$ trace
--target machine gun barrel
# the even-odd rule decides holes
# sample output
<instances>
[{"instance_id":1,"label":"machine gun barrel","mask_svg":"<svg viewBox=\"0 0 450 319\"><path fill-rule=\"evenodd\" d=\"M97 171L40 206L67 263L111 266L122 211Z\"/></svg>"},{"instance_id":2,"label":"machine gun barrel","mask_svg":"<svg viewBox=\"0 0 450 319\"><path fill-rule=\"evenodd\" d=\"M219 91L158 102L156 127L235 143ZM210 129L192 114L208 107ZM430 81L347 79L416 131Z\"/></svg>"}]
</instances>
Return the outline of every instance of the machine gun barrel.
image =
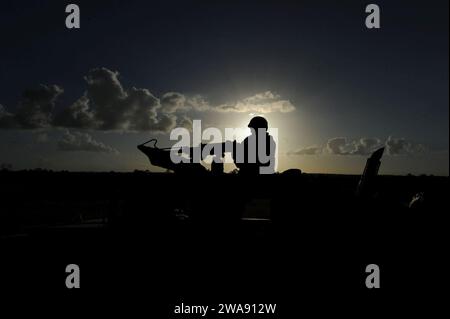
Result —
<instances>
[{"instance_id":1,"label":"machine gun barrel","mask_svg":"<svg viewBox=\"0 0 450 319\"><path fill-rule=\"evenodd\" d=\"M234 141L225 141L225 142L202 144L192 147L182 147L178 149L174 149L180 154L184 154L192 158L193 155L197 153L201 157L202 161L206 156L211 155L218 155L221 157L226 153L230 153L234 151L235 145L238 144ZM206 146L207 148L206 154L205 151Z\"/></svg>"}]
</instances>

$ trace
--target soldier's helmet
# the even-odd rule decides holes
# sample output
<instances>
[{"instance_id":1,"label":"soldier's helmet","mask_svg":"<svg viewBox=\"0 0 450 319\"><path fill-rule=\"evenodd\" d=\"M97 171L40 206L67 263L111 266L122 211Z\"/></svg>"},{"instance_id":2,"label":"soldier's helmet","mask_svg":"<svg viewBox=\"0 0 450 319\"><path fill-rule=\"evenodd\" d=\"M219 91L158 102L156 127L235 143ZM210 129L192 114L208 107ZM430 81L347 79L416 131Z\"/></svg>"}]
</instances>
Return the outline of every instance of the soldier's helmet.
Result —
<instances>
[{"instance_id":1,"label":"soldier's helmet","mask_svg":"<svg viewBox=\"0 0 450 319\"><path fill-rule=\"evenodd\" d=\"M259 116L254 116L250 121L248 125L249 128L253 128L256 132L259 128L264 128L267 132L268 128L268 124L267 120L263 117Z\"/></svg>"}]
</instances>

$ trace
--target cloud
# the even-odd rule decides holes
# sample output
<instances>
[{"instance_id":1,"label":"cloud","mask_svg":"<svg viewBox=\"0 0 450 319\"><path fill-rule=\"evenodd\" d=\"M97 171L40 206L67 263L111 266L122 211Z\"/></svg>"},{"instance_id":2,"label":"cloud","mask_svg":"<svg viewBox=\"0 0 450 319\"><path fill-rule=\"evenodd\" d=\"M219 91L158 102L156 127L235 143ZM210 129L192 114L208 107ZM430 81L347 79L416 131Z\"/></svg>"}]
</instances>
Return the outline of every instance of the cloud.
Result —
<instances>
[{"instance_id":1,"label":"cloud","mask_svg":"<svg viewBox=\"0 0 450 319\"><path fill-rule=\"evenodd\" d=\"M6 111L4 107L0 105L0 128L12 128L35 129L50 127L52 124L52 118L55 105L57 98L63 93L63 89L56 85L41 85L38 88L25 90L18 104L17 112L14 114Z\"/></svg>"},{"instance_id":2,"label":"cloud","mask_svg":"<svg viewBox=\"0 0 450 319\"><path fill-rule=\"evenodd\" d=\"M158 117L157 109L160 107L159 100L148 89L142 89L132 88L128 93L124 102L125 108L122 117L123 124L122 128L126 130L139 131L170 131L173 120L167 122L167 116L162 116ZM102 129L112 128L108 125L104 125Z\"/></svg>"},{"instance_id":3,"label":"cloud","mask_svg":"<svg viewBox=\"0 0 450 319\"><path fill-rule=\"evenodd\" d=\"M179 118L177 123L177 127L181 127L185 128L189 130L192 130L193 122L190 118L186 116L183 116Z\"/></svg>"},{"instance_id":4,"label":"cloud","mask_svg":"<svg viewBox=\"0 0 450 319\"><path fill-rule=\"evenodd\" d=\"M99 125L96 120L94 112L91 110L89 105L90 101L87 96L83 96L74 103L67 108L66 108L56 115L54 121L54 125L60 127L87 129L98 127Z\"/></svg>"},{"instance_id":5,"label":"cloud","mask_svg":"<svg viewBox=\"0 0 450 319\"><path fill-rule=\"evenodd\" d=\"M288 154L289 155L317 155L322 153L322 147L320 146L309 146L307 147L293 151L289 151Z\"/></svg>"},{"instance_id":6,"label":"cloud","mask_svg":"<svg viewBox=\"0 0 450 319\"><path fill-rule=\"evenodd\" d=\"M328 140L326 148L329 153L339 155L343 155L350 154L349 149L351 146L351 144L347 143L347 139L343 137L336 137Z\"/></svg>"},{"instance_id":7,"label":"cloud","mask_svg":"<svg viewBox=\"0 0 450 319\"><path fill-rule=\"evenodd\" d=\"M3 105L0 104L0 128L14 128L18 127L18 125L15 120L14 114L11 113L6 110Z\"/></svg>"},{"instance_id":8,"label":"cloud","mask_svg":"<svg viewBox=\"0 0 450 319\"><path fill-rule=\"evenodd\" d=\"M293 111L295 108L288 100L284 100L278 95L268 91L245 98L232 104L212 105L201 95L187 96L178 92L167 92L159 98L153 95L148 89L132 87L128 89L124 87L120 81L118 72L103 67L91 69L85 77L86 87L85 93L72 104L64 108L59 108L59 112L55 112L55 105L58 97L63 93L63 89L56 85L41 85L37 88L25 91L19 103L15 114L9 112L0 104L0 128L38 129L51 127L111 131L141 131L168 132L180 122L184 127L189 125L186 115L187 111L206 112L238 112L261 113L280 112L284 113Z\"/></svg>"},{"instance_id":9,"label":"cloud","mask_svg":"<svg viewBox=\"0 0 450 319\"><path fill-rule=\"evenodd\" d=\"M0 128L38 129L52 126L56 127L99 130L146 131L159 131L166 132L174 127L176 123L176 116L169 115L158 111L161 107L160 101L148 90L133 87L127 90L123 87L118 78L119 73L103 68L96 68L89 71L85 79L87 87L84 95L68 107L54 115L54 110L56 99L63 91L60 87L55 85L51 86L41 85L38 89L26 90L19 104L16 114L8 113L2 105L0 109Z\"/></svg>"},{"instance_id":10,"label":"cloud","mask_svg":"<svg viewBox=\"0 0 450 319\"><path fill-rule=\"evenodd\" d=\"M196 95L189 97L177 92L169 92L164 94L161 98L161 112L167 113L184 112L192 110L201 112L210 111L224 112L249 113L267 113L278 112L287 113L295 110L295 107L287 100L282 100L280 96L275 94L270 91L266 91L243 99L234 103L229 103L218 105L211 105L205 98L200 95Z\"/></svg>"},{"instance_id":11,"label":"cloud","mask_svg":"<svg viewBox=\"0 0 450 319\"><path fill-rule=\"evenodd\" d=\"M326 147L327 152L331 154L338 155L359 155L363 156L368 155L372 153L377 149L383 146L380 139L376 138L361 138L357 140L349 141L343 137L336 137L328 140Z\"/></svg>"},{"instance_id":12,"label":"cloud","mask_svg":"<svg viewBox=\"0 0 450 319\"><path fill-rule=\"evenodd\" d=\"M93 139L92 136L86 133L78 132L71 132L67 130L60 141L58 141L57 146L58 150L63 151L83 151L94 152L113 153L118 154L119 152L115 149L100 142Z\"/></svg>"},{"instance_id":13,"label":"cloud","mask_svg":"<svg viewBox=\"0 0 450 319\"><path fill-rule=\"evenodd\" d=\"M282 100L280 96L275 94L270 91L266 91L243 99L234 103L229 103L218 105L211 105L205 98L200 95L196 95L189 97L177 92L169 92L164 94L161 99L161 111L165 113L185 112L186 111L193 110L201 112L209 111L226 112L234 112L241 113L245 112L252 113L267 113L278 112L287 113L295 110L295 107L287 100Z\"/></svg>"},{"instance_id":14,"label":"cloud","mask_svg":"<svg viewBox=\"0 0 450 319\"><path fill-rule=\"evenodd\" d=\"M362 138L357 141L353 142L353 146L354 148L350 153L350 155L368 155L372 153L379 148L383 146L379 138Z\"/></svg>"},{"instance_id":15,"label":"cloud","mask_svg":"<svg viewBox=\"0 0 450 319\"><path fill-rule=\"evenodd\" d=\"M404 155L408 154L411 155L424 152L426 149L422 144L418 144L410 141L407 141L403 138L396 138L390 137L384 142L378 138L362 138L355 140L349 140L344 137L336 137L328 140L324 147L318 146L311 146L288 152L288 155L309 155L326 154L348 156L368 156L381 147L386 147L388 155Z\"/></svg>"},{"instance_id":16,"label":"cloud","mask_svg":"<svg viewBox=\"0 0 450 319\"><path fill-rule=\"evenodd\" d=\"M52 120L52 113L54 109L56 100L63 92L63 89L56 85L41 85L36 89L29 89L24 92L21 100L19 103L18 109L15 115L16 120L22 128L29 129L43 128L51 126Z\"/></svg>"},{"instance_id":17,"label":"cloud","mask_svg":"<svg viewBox=\"0 0 450 319\"><path fill-rule=\"evenodd\" d=\"M85 78L87 85L86 98L89 99L89 108L85 110L84 115L89 117L89 112L93 114L93 128L101 130L128 130L137 131L166 130L163 124L166 123L166 119L162 118L162 123L159 123L160 119L157 116L157 110L160 106L159 99L154 96L149 90L132 87L131 89L125 90L118 79L118 72L114 72L105 68L98 68L90 71Z\"/></svg>"},{"instance_id":18,"label":"cloud","mask_svg":"<svg viewBox=\"0 0 450 319\"><path fill-rule=\"evenodd\" d=\"M176 126L177 116L173 114L179 108L184 106L185 98L182 94L171 92L164 94L161 101L147 89L133 87L127 90L123 87L118 78L120 73L105 68L97 68L89 71L86 77L87 89L84 95L70 107L62 111L56 118L55 126L83 129L108 130L141 131L168 132Z\"/></svg>"},{"instance_id":19,"label":"cloud","mask_svg":"<svg viewBox=\"0 0 450 319\"><path fill-rule=\"evenodd\" d=\"M35 135L35 139L36 143L44 143L48 142L49 138L48 139L48 134L45 132L37 132Z\"/></svg>"},{"instance_id":20,"label":"cloud","mask_svg":"<svg viewBox=\"0 0 450 319\"><path fill-rule=\"evenodd\" d=\"M158 116L158 121L154 123L153 124L151 129L154 131L161 132L168 132L175 128L177 123L177 116L170 114L162 114Z\"/></svg>"},{"instance_id":21,"label":"cloud","mask_svg":"<svg viewBox=\"0 0 450 319\"><path fill-rule=\"evenodd\" d=\"M104 130L116 130L125 129L126 120L124 115L128 112L129 105L126 100L128 96L118 79L119 72L114 72L105 68L96 68L89 71L87 76L84 78L87 84L87 88L85 96L89 101L90 108L88 110L93 113L96 120L99 126L98 128Z\"/></svg>"},{"instance_id":22,"label":"cloud","mask_svg":"<svg viewBox=\"0 0 450 319\"><path fill-rule=\"evenodd\" d=\"M278 112L285 113L294 111L295 107L291 103L289 100L282 100L280 96L271 92L272 91L266 91L266 92L257 94L243 99L239 101L234 104L227 104L221 105L215 108L215 110L223 112L241 112L266 113Z\"/></svg>"},{"instance_id":23,"label":"cloud","mask_svg":"<svg viewBox=\"0 0 450 319\"><path fill-rule=\"evenodd\" d=\"M161 111L167 113L173 113L177 111L178 110L187 108L186 107L186 98L183 94L175 92L169 92L164 94L161 98Z\"/></svg>"},{"instance_id":24,"label":"cloud","mask_svg":"<svg viewBox=\"0 0 450 319\"><path fill-rule=\"evenodd\" d=\"M385 144L386 144L387 151L389 155L394 155L392 156L401 155L409 155L414 154L421 153L425 152L426 149L424 145L417 143L412 142L407 140L403 138L395 138L391 136L390 135Z\"/></svg>"},{"instance_id":25,"label":"cloud","mask_svg":"<svg viewBox=\"0 0 450 319\"><path fill-rule=\"evenodd\" d=\"M195 95L186 99L186 105L187 107L196 111L202 112L212 110L213 108L203 96L199 95Z\"/></svg>"}]
</instances>

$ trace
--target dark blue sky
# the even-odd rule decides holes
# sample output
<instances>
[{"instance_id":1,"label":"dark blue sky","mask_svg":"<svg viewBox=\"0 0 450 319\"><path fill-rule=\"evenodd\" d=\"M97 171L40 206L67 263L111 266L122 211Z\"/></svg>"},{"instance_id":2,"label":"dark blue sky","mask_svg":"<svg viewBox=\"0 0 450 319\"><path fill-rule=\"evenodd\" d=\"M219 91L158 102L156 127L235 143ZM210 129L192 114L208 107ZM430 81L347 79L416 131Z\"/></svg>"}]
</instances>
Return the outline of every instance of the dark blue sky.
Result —
<instances>
[{"instance_id":1,"label":"dark blue sky","mask_svg":"<svg viewBox=\"0 0 450 319\"><path fill-rule=\"evenodd\" d=\"M91 69L101 67L120 72L120 81L124 87L148 88L156 97L171 91L190 95L199 94L215 105L237 101L261 92L271 91L290 101L297 110L285 120L300 138L289 136L286 149L299 148L325 143L330 138L342 136L352 139L375 137L382 139L394 136L425 145L433 152L448 151L448 1L373 1L381 7L381 30L367 30L364 24L366 2L357 1L75 1L81 8L81 30L69 30L64 27L66 1L3 1L0 13L1 64L0 79L0 102L10 113L15 111L25 88L34 88L39 84L56 84L64 89L55 109L63 109L77 100L87 89L83 78ZM448 162L446 167L437 169L448 173Z\"/></svg>"}]
</instances>

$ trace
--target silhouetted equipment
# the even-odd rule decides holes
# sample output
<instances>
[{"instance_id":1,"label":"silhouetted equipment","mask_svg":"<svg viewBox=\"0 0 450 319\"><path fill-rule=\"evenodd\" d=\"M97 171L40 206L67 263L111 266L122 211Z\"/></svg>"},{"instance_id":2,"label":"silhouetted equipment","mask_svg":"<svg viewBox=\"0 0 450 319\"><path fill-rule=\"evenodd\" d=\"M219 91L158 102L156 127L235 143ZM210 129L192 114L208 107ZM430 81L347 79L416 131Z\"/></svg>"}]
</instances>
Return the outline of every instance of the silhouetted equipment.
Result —
<instances>
[{"instance_id":1,"label":"silhouetted equipment","mask_svg":"<svg viewBox=\"0 0 450 319\"><path fill-rule=\"evenodd\" d=\"M422 209L425 205L425 199L424 192L420 192L415 194L409 204L409 208L412 209Z\"/></svg>"},{"instance_id":2,"label":"silhouetted equipment","mask_svg":"<svg viewBox=\"0 0 450 319\"><path fill-rule=\"evenodd\" d=\"M275 161L275 143L272 136L265 132L266 144L266 155L271 157L267 162L261 163L258 157L257 132L248 137L241 143L234 141L228 141L216 143L202 144L193 147L167 148L157 148L157 139L152 139L136 147L149 158L151 164L157 166L179 173L187 173L192 174L209 172L215 175L220 175L224 173L224 164L223 159L226 153L231 153L233 159L236 165L239 169L239 173L243 175L260 175L260 167L267 167L266 174L272 169L272 173L274 173L273 169ZM171 151L175 151L180 157L184 155L188 162L173 163L171 156ZM252 125L256 128L264 128L268 122L264 118L260 118L264 121L256 119L259 117L254 117L255 121L248 126ZM199 163L209 156L213 156L213 160L210 172ZM254 143L256 152L255 157L252 162L251 160L249 143ZM153 143L153 147L145 146L149 143ZM237 156L238 152L242 152L242 157Z\"/></svg>"},{"instance_id":3,"label":"silhouetted equipment","mask_svg":"<svg viewBox=\"0 0 450 319\"><path fill-rule=\"evenodd\" d=\"M220 175L224 173L224 166L223 155L221 158L217 158L217 156L215 156L214 159L211 164L211 173L214 175Z\"/></svg>"},{"instance_id":4,"label":"silhouetted equipment","mask_svg":"<svg viewBox=\"0 0 450 319\"><path fill-rule=\"evenodd\" d=\"M256 116L249 121L248 127L252 129L252 134L244 139L241 143L234 141L228 141L217 143L202 144L192 147L181 147L177 149L169 148L157 148L157 139L152 139L142 144L138 145L139 150L146 154L152 164L179 173L202 173L209 171L199 163L209 156L213 157L210 173L214 175L220 175L224 173L224 164L223 160L226 153L230 153L241 175L252 176L263 174L271 174L275 173L275 164L276 160L275 155L276 144L273 138L268 132L268 122L264 117ZM264 147L260 145L261 137L265 143L264 157L261 156L258 147ZM173 161L173 155L178 156L177 160L183 158L178 164ZM144 146L153 141L153 147ZM264 129L264 133L260 132L260 129Z\"/></svg>"},{"instance_id":5,"label":"silhouetted equipment","mask_svg":"<svg viewBox=\"0 0 450 319\"><path fill-rule=\"evenodd\" d=\"M194 163L194 153L198 152L200 160L205 160L205 157L212 156L213 160L211 164L211 173L214 175L220 175L224 173L224 165L223 158L226 152L234 152L238 143L229 141L218 143L200 144L199 146L191 147L181 147L177 149L167 148L157 148L157 139L152 139L137 146L137 148L149 158L151 164L160 167L179 173L202 173L209 172L206 168L199 163ZM189 163L174 163L170 157L170 153L172 150L178 153L179 156L184 155L189 159ZM204 150L206 146L211 147L210 151L205 153ZM153 142L153 147L145 146L145 145Z\"/></svg>"},{"instance_id":6,"label":"silhouetted equipment","mask_svg":"<svg viewBox=\"0 0 450 319\"><path fill-rule=\"evenodd\" d=\"M300 169L292 168L290 169L288 169L282 172L281 174L287 176L300 176L302 175L302 171Z\"/></svg>"},{"instance_id":7,"label":"silhouetted equipment","mask_svg":"<svg viewBox=\"0 0 450 319\"><path fill-rule=\"evenodd\" d=\"M367 160L365 168L358 185L357 190L357 195L364 197L370 196L373 194L374 186L374 182L378 173L381 163L381 159L383 155L384 151L384 146L372 153L372 154Z\"/></svg>"},{"instance_id":8,"label":"silhouetted equipment","mask_svg":"<svg viewBox=\"0 0 450 319\"><path fill-rule=\"evenodd\" d=\"M206 168L201 165L202 164L189 162L190 163L174 163L170 156L171 148L160 148L156 147L157 141L156 139L152 139L148 141L137 146L138 149L142 152L148 157L151 164L155 166L161 167L166 169L174 171L176 173L201 174L207 172ZM153 142L153 147L145 146L147 144Z\"/></svg>"}]
</instances>

